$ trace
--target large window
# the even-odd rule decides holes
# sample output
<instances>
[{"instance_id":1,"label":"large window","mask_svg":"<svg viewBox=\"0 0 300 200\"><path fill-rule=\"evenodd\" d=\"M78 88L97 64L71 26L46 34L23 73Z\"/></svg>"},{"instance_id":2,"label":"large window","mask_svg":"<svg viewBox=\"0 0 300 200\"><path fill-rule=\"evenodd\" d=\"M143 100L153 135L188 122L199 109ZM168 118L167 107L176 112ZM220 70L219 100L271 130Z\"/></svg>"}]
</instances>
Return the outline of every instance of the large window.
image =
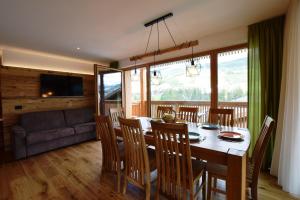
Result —
<instances>
[{"instance_id":1,"label":"large window","mask_svg":"<svg viewBox=\"0 0 300 200\"><path fill-rule=\"evenodd\" d=\"M180 61L156 66L151 66L151 101L210 101L211 90L210 83L210 59L208 55L204 57L200 57L195 59L195 64L201 65L200 75L187 76L186 71L186 65L190 64L189 60ZM159 78L155 78L156 75Z\"/></svg>"},{"instance_id":2,"label":"large window","mask_svg":"<svg viewBox=\"0 0 300 200\"><path fill-rule=\"evenodd\" d=\"M219 53L218 56L218 102L247 102L247 96L248 90L247 81L248 77L247 60L247 49L242 49L238 50Z\"/></svg>"},{"instance_id":3,"label":"large window","mask_svg":"<svg viewBox=\"0 0 300 200\"><path fill-rule=\"evenodd\" d=\"M199 122L206 122L207 116L210 106L222 108L230 108L234 109L234 118L235 126L243 127L247 127L247 117L248 81L247 50L246 45L236 45L238 46L228 47L207 52L208 55L194 58L196 65L200 65L200 72L192 76L188 73L187 66L191 66L190 59L150 66L140 69L133 69L129 70L125 73L126 77L126 97L127 113L131 113L134 116L148 116L150 111L152 117L156 117L158 106L172 106L173 110L178 111L179 107L184 106L199 107ZM151 78L147 82L147 77ZM148 94L147 89L151 89ZM151 99L150 103L147 99Z\"/></svg>"},{"instance_id":4,"label":"large window","mask_svg":"<svg viewBox=\"0 0 300 200\"><path fill-rule=\"evenodd\" d=\"M138 116L147 116L147 95L146 72L146 68L138 68L140 69L136 69L130 70L125 72L126 86L125 90L126 94L126 113L127 117Z\"/></svg>"},{"instance_id":5,"label":"large window","mask_svg":"<svg viewBox=\"0 0 300 200\"><path fill-rule=\"evenodd\" d=\"M190 75L187 70L187 66L190 66L190 60L186 60L159 65L155 66L151 66L150 70L151 84L151 116L156 118L157 108L159 106L172 106L173 110L178 111L179 106L191 106L199 108L199 112L203 113L207 112L210 106L211 92L211 78L210 56L204 56L202 57L198 57L194 59L196 65L200 65L200 74L191 76ZM203 117L202 121L206 120Z\"/></svg>"},{"instance_id":6,"label":"large window","mask_svg":"<svg viewBox=\"0 0 300 200\"><path fill-rule=\"evenodd\" d=\"M243 127L247 127L247 118L248 114L247 110L248 90L248 76L247 57L248 53L246 48L244 49L234 50L221 53L218 54L218 101L218 107L225 108L229 108L234 109L234 122L235 126Z\"/></svg>"}]
</instances>

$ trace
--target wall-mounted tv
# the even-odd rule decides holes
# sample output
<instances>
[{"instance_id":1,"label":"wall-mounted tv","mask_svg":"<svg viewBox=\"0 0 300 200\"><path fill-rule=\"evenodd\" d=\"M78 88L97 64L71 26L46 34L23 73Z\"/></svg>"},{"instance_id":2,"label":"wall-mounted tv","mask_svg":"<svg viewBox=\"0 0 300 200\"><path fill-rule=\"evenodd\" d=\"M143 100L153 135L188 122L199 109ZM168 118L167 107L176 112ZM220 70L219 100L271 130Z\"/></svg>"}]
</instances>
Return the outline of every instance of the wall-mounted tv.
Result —
<instances>
[{"instance_id":1,"label":"wall-mounted tv","mask_svg":"<svg viewBox=\"0 0 300 200\"><path fill-rule=\"evenodd\" d=\"M40 77L40 82L41 88L40 86L41 95L42 97L46 97L71 96L83 96L83 82L82 77L69 76L57 75L45 74L41 74Z\"/></svg>"}]
</instances>

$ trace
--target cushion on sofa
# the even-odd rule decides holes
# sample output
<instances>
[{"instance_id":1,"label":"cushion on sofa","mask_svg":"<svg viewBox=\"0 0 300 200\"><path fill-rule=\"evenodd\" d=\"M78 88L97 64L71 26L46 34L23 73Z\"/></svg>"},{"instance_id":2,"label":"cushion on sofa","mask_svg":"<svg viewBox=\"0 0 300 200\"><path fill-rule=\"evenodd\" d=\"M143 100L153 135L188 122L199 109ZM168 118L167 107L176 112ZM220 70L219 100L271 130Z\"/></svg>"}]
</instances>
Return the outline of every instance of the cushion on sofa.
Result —
<instances>
[{"instance_id":1,"label":"cushion on sofa","mask_svg":"<svg viewBox=\"0 0 300 200\"><path fill-rule=\"evenodd\" d=\"M64 118L64 116L63 111L45 111L41 112L38 112L26 113L22 115L20 120L20 124L28 133L33 132L56 129L65 127L66 125Z\"/></svg>"},{"instance_id":2,"label":"cushion on sofa","mask_svg":"<svg viewBox=\"0 0 300 200\"><path fill-rule=\"evenodd\" d=\"M94 121L94 112L92 108L79 108L81 109L76 109L64 110L65 117L67 125L69 126L78 125L76 124L81 124Z\"/></svg>"},{"instance_id":3,"label":"cushion on sofa","mask_svg":"<svg viewBox=\"0 0 300 200\"><path fill-rule=\"evenodd\" d=\"M75 133L73 128L61 128L59 129L47 130L35 132L33 132L29 134L28 135L26 139L27 139L27 145L30 145L38 143L45 142L61 138L68 136L74 135Z\"/></svg>"},{"instance_id":4,"label":"cushion on sofa","mask_svg":"<svg viewBox=\"0 0 300 200\"><path fill-rule=\"evenodd\" d=\"M75 130L75 133L78 134L90 132L95 131L96 127L96 123L94 122L90 122L88 123L78 124L73 126Z\"/></svg>"}]
</instances>

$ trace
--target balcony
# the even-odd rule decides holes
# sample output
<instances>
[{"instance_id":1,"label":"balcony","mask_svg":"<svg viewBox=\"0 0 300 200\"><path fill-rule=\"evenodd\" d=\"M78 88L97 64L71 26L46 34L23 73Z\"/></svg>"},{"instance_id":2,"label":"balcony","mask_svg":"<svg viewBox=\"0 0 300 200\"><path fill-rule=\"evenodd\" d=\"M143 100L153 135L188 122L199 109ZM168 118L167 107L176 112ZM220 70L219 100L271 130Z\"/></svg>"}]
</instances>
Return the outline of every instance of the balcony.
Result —
<instances>
[{"instance_id":1,"label":"balcony","mask_svg":"<svg viewBox=\"0 0 300 200\"><path fill-rule=\"evenodd\" d=\"M151 101L151 117L156 117L157 109L158 106L173 106L174 110L177 111L179 107L183 106L198 107L199 109L199 123L202 123L207 121L208 114L210 106L210 102L208 101ZM236 126L242 128L246 128L247 126L247 109L248 105L247 102L219 102L219 107L222 108L230 108L234 109L234 126ZM146 102L140 103L142 102L136 102L132 103L132 115L135 116L146 116Z\"/></svg>"}]
</instances>

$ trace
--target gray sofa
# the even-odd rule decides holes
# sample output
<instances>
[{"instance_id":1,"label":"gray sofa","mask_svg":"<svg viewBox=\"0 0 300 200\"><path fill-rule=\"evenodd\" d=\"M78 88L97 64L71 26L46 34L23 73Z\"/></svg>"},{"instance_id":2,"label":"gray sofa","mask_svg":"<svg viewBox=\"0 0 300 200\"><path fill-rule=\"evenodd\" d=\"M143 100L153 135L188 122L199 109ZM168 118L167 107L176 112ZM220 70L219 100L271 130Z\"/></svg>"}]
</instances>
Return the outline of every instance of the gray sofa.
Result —
<instances>
[{"instance_id":1,"label":"gray sofa","mask_svg":"<svg viewBox=\"0 0 300 200\"><path fill-rule=\"evenodd\" d=\"M94 119L94 111L90 108L82 108L80 109L49 111L26 113L21 116L19 125L13 126L13 141L14 155L16 159L25 158L25 157L51 150L96 138L95 124Z\"/></svg>"}]
</instances>

